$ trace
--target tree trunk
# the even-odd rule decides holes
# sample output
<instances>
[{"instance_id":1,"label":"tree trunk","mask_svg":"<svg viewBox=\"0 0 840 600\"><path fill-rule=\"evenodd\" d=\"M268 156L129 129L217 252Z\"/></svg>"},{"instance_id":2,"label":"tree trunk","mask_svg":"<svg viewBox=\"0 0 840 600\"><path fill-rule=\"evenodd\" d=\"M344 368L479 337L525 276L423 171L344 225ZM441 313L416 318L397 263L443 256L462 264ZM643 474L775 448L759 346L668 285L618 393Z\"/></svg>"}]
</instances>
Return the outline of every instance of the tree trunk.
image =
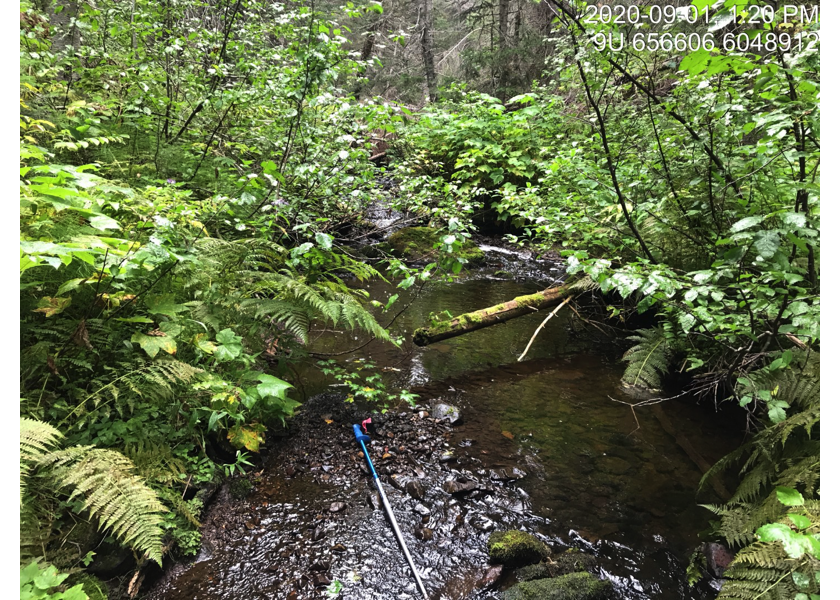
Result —
<instances>
[{"instance_id":1,"label":"tree trunk","mask_svg":"<svg viewBox=\"0 0 840 600\"><path fill-rule=\"evenodd\" d=\"M499 0L499 26L498 31L499 35L498 52L497 59L499 61L499 81L497 95L503 104L507 99L507 88L509 84L509 69L508 67L509 59L507 55L508 43L508 19L510 7L510 0Z\"/></svg>"},{"instance_id":2,"label":"tree trunk","mask_svg":"<svg viewBox=\"0 0 840 600\"><path fill-rule=\"evenodd\" d=\"M449 320L437 323L415 330L413 334L413 343L418 346L424 346L497 324L547 308L556 306L575 291L571 285L567 284L533 294L518 297L510 301L495 306L464 314Z\"/></svg>"},{"instance_id":3,"label":"tree trunk","mask_svg":"<svg viewBox=\"0 0 840 600\"><path fill-rule=\"evenodd\" d=\"M433 49L432 22L430 6L431 0L419 0L421 35L420 42L428 92L429 101L433 103L436 101L437 91L436 74L435 69Z\"/></svg>"}]
</instances>

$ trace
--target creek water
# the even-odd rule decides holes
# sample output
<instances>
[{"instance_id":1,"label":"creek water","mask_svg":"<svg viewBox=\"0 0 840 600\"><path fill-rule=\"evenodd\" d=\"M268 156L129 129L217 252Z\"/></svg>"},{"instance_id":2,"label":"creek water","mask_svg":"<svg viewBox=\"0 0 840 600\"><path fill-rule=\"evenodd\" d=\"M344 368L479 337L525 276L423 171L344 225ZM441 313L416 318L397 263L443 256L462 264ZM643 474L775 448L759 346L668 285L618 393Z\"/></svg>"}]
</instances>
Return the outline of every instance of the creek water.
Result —
<instances>
[{"instance_id":1,"label":"creek water","mask_svg":"<svg viewBox=\"0 0 840 600\"><path fill-rule=\"evenodd\" d=\"M613 580L620 598L704 599L716 596L709 584L689 588L684 580L687 559L713 515L697 503L721 501L711 492L696 493L702 470L684 449L688 443L710 464L739 445L740 433L721 427L722 419L690 399L673 400L634 411L621 383L623 345L608 340L592 343L600 334L562 309L539 334L522 363L516 361L545 315L545 311L418 349L411 344L411 331L427 322L429 314L448 310L453 315L485 307L545 288L560 277L555 265L500 248L485 247L487 262L456 282L430 282L390 328L406 340L401 348L377 342L336 360L372 359L392 388L411 388L426 406L442 401L460 408L464 423L452 428L447 447L458 451L458 466L479 474L489 470L519 468L528 474L496 494L457 503L441 492L427 494L436 534L432 542L420 543L408 532L416 525L415 501L396 491L392 503L429 588L439 598L493 598L500 592L479 589L489 529L524 528L559 548L576 547L597 557L601 577ZM322 587L287 584L328 560L330 578L344 582L344 598L419 598L381 512L374 513L365 501L371 490L363 473L347 469L331 485L324 484L327 459L321 457L312 472L291 479L283 476L283 445L263 463L263 478L240 512L247 527L235 535L221 536L205 547L196 562L177 568L150 592L149 598L327 598ZM323 518L323 503L342 501L350 506L339 520L326 520L322 530L333 551L294 544L308 530L306 520ZM298 391L307 397L324 398L339 390L312 364L299 371ZM314 350L321 353L343 352L364 343L364 335L326 331L315 336ZM385 302L394 289L382 281L367 286L371 298ZM351 548L347 554L336 555L335 543ZM418 469L431 462L419 455Z\"/></svg>"}]
</instances>

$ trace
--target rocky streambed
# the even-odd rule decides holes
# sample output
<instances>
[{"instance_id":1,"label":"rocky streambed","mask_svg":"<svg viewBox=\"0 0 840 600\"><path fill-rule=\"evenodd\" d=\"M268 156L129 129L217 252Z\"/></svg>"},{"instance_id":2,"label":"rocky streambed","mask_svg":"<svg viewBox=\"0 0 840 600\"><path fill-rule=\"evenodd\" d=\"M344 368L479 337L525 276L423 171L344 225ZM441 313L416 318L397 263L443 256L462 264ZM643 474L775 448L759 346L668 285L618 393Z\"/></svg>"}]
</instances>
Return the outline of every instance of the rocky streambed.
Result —
<instances>
[{"instance_id":1,"label":"rocky streambed","mask_svg":"<svg viewBox=\"0 0 840 600\"><path fill-rule=\"evenodd\" d=\"M329 598L327 587L340 580L343 598L387 599L420 597L391 529L351 428L370 414L344 402L342 395L324 394L310 400L286 436L275 444L258 471L248 477L248 484L228 482L207 515L202 550L196 561L171 567L146 596L151 599L178 598ZM384 483L395 514L426 585L435 598L489 598L504 579L503 566L489 564L488 539L493 531L532 527L544 520L532 513L528 496L517 483L528 474L514 464L486 464L462 452L470 443L451 444L453 425L461 420L458 411L444 404L425 404L409 410L372 415L370 453Z\"/></svg>"},{"instance_id":2,"label":"rocky streambed","mask_svg":"<svg viewBox=\"0 0 840 600\"><path fill-rule=\"evenodd\" d=\"M151 600L227 599L408 599L420 596L385 515L352 432L352 424L373 416L371 454L425 585L436 600L612 597L630 600L657 599L708 600L717 594L708 581L689 588L686 578L687 561L712 515L697 503L718 501L712 492L696 493L702 471L685 450L689 445L710 464L737 446L740 434L725 430L722 419L687 398L633 411L620 383L622 346L607 337L596 343L596 332L563 311L539 334L524 363L515 362L544 316L540 313L424 348L373 343L342 358L374 360L391 389L410 388L421 396L417 406L397 408L384 415L347 403L315 365L305 366L296 384L306 403L302 410L255 460L260 462L247 477L227 481L203 518L203 547L196 558L147 575L141 595ZM430 283L390 328L405 339L434 312L467 312L543 288L557 279L553 263L524 257L511 250L484 245L485 261L457 283ZM492 556L491 536L519 530L542 550L523 561ZM317 336L316 352L345 353L361 344L354 334L331 332ZM394 290L383 281L365 285L372 298L385 303Z\"/></svg>"},{"instance_id":3,"label":"rocky streambed","mask_svg":"<svg viewBox=\"0 0 840 600\"><path fill-rule=\"evenodd\" d=\"M420 597L380 503L351 426L372 415L337 394L322 394L311 399L285 436L274 443L255 472L226 484L206 515L202 550L195 561L173 565L143 595L150 600L334 598L384 600ZM456 434L464 429L458 408L432 401L410 408L372 416L370 451L407 543L431 596L439 600L498 598L510 600L566 598L580 599L649 597L635 595L632 582L610 574L610 553L602 560L603 549L572 532L566 539L540 533L549 520L536 514L529 495L522 486L531 475L514 460L502 460L486 451L472 452L474 442Z\"/></svg>"}]
</instances>

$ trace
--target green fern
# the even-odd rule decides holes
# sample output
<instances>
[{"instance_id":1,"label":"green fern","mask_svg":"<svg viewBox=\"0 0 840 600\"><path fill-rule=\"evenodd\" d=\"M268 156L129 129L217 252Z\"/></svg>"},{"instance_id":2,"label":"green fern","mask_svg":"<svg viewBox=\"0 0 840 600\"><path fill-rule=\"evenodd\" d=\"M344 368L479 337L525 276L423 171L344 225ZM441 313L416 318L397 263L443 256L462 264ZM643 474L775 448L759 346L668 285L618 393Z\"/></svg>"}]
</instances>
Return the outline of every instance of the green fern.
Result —
<instances>
[{"instance_id":1,"label":"green fern","mask_svg":"<svg viewBox=\"0 0 840 600\"><path fill-rule=\"evenodd\" d=\"M638 330L638 334L627 338L638 343L625 352L622 359L628 363L622 378L624 382L632 386L638 386L656 391L661 387L661 376L667 373L672 355L664 330L660 328Z\"/></svg>"},{"instance_id":2,"label":"green fern","mask_svg":"<svg viewBox=\"0 0 840 600\"><path fill-rule=\"evenodd\" d=\"M186 289L194 294L196 300L190 304L194 311L194 317L218 329L227 323L240 320L244 315L261 321L267 337L271 337L278 326L284 328L306 345L309 340L308 334L314 321L319 320L348 329L359 329L379 339L390 340L390 334L379 325L362 300L363 292L349 289L341 277L349 274L362 281L381 275L370 266L335 252L325 253L319 268L320 279L313 281L290 266L287 249L270 241L254 239L230 241L208 238L198 241L201 251L199 264L180 267L187 280ZM211 287L219 291L206 300L207 292Z\"/></svg>"},{"instance_id":3,"label":"green fern","mask_svg":"<svg viewBox=\"0 0 840 600\"><path fill-rule=\"evenodd\" d=\"M56 489L68 489L71 499L82 496L85 507L99 522L100 528L112 531L124 544L147 555L161 565L162 559L162 513L166 511L155 493L133 472L134 466L130 459L116 451L86 446L52 450L63 436L58 430L45 423L20 417L21 477L21 499L24 495L26 481L31 469L38 469L43 475L56 484ZM25 521L33 515L22 510L21 521Z\"/></svg>"},{"instance_id":4,"label":"green fern","mask_svg":"<svg viewBox=\"0 0 840 600\"><path fill-rule=\"evenodd\" d=\"M726 572L726 582L718 598L722 600L752 600L759 597L793 600L798 593L819 591L818 577L819 561L808 555L795 559L790 558L779 541L768 543L756 541L754 533L763 524L786 521L786 507L779 502L774 491L775 486L784 486L804 492L806 514L814 524L811 533L819 531L819 499L810 498L818 493L820 478L819 441L812 436L820 421L819 394L819 354L796 353L790 368L773 371L758 372L751 375L751 388L771 390L775 397L788 403L794 412L781 422L767 426L748 442L716 463L701 479L700 486L704 486L712 476L736 465L740 466L741 482L730 500L725 505L703 505L721 518L716 532L730 545L743 546Z\"/></svg>"}]
</instances>

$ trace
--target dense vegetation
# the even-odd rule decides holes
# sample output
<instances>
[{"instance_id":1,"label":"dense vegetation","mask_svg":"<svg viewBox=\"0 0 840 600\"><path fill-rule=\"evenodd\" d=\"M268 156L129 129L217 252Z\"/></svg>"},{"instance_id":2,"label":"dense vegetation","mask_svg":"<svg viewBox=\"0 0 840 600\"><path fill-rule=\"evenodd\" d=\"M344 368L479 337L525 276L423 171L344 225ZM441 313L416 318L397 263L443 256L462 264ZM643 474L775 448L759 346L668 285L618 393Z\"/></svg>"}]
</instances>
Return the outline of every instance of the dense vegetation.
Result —
<instances>
[{"instance_id":1,"label":"dense vegetation","mask_svg":"<svg viewBox=\"0 0 840 600\"><path fill-rule=\"evenodd\" d=\"M716 535L739 549L720 598L815 598L819 591L820 58L817 23L804 12L784 22L750 24L750 0L694 1L711 22L676 20L667 32L710 36L717 49L600 49L597 35L636 31L619 23L584 24L581 3L480 2L453 17L426 2L335 6L259 0L22 2L20 35L21 597L83 598L91 588L68 587L56 569L73 572L91 563L89 520L134 554L137 566L197 552L203 488L247 467L271 428L281 428L304 399L294 391L295 363L304 358L316 322L399 344L387 330L391 305L373 304L353 282L386 276L405 291L433 277L456 277L467 260L457 254L475 228L505 232L511 242L564 257L566 271L600 292L604 318L620 325L643 315L652 326L632 333L626 383L658 391L668 373L690 375L689 389L712 402L737 402L743 407L751 441L714 468L739 468L742 483L726 505L709 507L719 516ZM376 263L361 257L351 244L373 203L386 203L439 230L439 260L418 270L384 253ZM387 403L412 396L388 391L378 377L362 381L333 362L323 366L362 397ZM389 140L389 174L401 187L395 196L378 183L384 171L369 159ZM745 34L749 48L719 51L729 34ZM788 52L774 42L784 33L804 41ZM418 111L380 97L413 102L432 101ZM478 34L467 46L460 33L472 26ZM412 31L410 10L423 16Z\"/></svg>"}]
</instances>

